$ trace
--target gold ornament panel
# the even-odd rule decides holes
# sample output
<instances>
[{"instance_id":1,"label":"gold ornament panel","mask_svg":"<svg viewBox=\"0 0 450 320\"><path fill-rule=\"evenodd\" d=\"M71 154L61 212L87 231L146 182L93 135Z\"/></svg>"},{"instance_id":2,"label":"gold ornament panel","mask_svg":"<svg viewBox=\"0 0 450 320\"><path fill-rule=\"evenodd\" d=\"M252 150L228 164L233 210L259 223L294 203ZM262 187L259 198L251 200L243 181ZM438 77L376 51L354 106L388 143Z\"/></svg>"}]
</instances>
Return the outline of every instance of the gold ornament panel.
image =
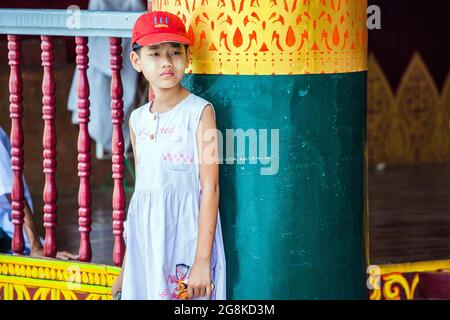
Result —
<instances>
[{"instance_id":1,"label":"gold ornament panel","mask_svg":"<svg viewBox=\"0 0 450 320\"><path fill-rule=\"evenodd\" d=\"M192 61L188 72L202 74L238 74L257 75L328 73L340 73L367 70L367 37L366 16L367 0L183 0L155 0L152 5L154 10L168 11L177 15L185 22L191 42Z\"/></svg>"},{"instance_id":2,"label":"gold ornament panel","mask_svg":"<svg viewBox=\"0 0 450 320\"><path fill-rule=\"evenodd\" d=\"M111 287L119 273L120 269L116 267L71 261L64 261L53 259L39 259L22 256L13 256L0 254L0 300L107 300L111 299Z\"/></svg>"},{"instance_id":3,"label":"gold ornament panel","mask_svg":"<svg viewBox=\"0 0 450 320\"><path fill-rule=\"evenodd\" d=\"M450 273L450 260L440 260L436 261L431 261L396 264L375 266L371 266L369 276L368 282L373 289L370 295L370 300L400 300L404 299L409 300L414 300L416 297L416 291L420 283L420 274L423 272L439 272Z\"/></svg>"},{"instance_id":4,"label":"gold ornament panel","mask_svg":"<svg viewBox=\"0 0 450 320\"><path fill-rule=\"evenodd\" d=\"M444 163L450 161L450 74L449 74L441 95L426 65L419 54L415 52L402 77L397 93L393 93L387 80L381 68L373 55L369 56L368 87L368 106L367 115L369 164L374 165L382 162L392 165L427 164Z\"/></svg>"},{"instance_id":5,"label":"gold ornament panel","mask_svg":"<svg viewBox=\"0 0 450 320\"><path fill-rule=\"evenodd\" d=\"M369 159L385 159L388 157L394 157L391 152L396 150L389 150L389 148L392 144L389 140L391 136L386 135L385 133L395 129L396 123L393 121L389 121L391 114L395 113L398 111L393 109L395 106L393 94L386 77L376 59L371 55L369 58L368 66L370 71L368 72L367 85L369 89L367 92L367 99L369 104L367 112L367 122L369 153ZM371 146L377 146L376 148L372 148Z\"/></svg>"},{"instance_id":6,"label":"gold ornament panel","mask_svg":"<svg viewBox=\"0 0 450 320\"><path fill-rule=\"evenodd\" d=\"M447 76L447 79L445 83L442 96L441 107L439 110L440 114L437 123L437 127L442 129L440 130L435 130L434 133L433 140L436 146L440 146L440 152L437 153L437 157L443 162L446 161L450 161L450 72Z\"/></svg>"}]
</instances>

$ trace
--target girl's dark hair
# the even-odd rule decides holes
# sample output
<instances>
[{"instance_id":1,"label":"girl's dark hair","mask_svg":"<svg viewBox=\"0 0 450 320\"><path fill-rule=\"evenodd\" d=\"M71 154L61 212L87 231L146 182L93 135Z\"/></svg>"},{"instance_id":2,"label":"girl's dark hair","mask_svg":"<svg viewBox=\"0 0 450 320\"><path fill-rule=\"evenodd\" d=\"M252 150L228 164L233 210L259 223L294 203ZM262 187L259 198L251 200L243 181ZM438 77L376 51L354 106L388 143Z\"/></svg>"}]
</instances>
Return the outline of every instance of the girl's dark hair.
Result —
<instances>
[{"instance_id":1,"label":"girl's dark hair","mask_svg":"<svg viewBox=\"0 0 450 320\"><path fill-rule=\"evenodd\" d=\"M134 43L132 47L132 51L136 52L140 57L140 52L142 48L142 46L141 46L136 43Z\"/></svg>"},{"instance_id":2,"label":"girl's dark hair","mask_svg":"<svg viewBox=\"0 0 450 320\"><path fill-rule=\"evenodd\" d=\"M134 43L132 47L132 50L138 54L140 57L140 52L142 48L143 47L136 43ZM181 45L185 48L185 52L187 53L189 46L189 45L177 43L178 42L174 42L171 44L174 44L176 46L181 46Z\"/></svg>"}]
</instances>

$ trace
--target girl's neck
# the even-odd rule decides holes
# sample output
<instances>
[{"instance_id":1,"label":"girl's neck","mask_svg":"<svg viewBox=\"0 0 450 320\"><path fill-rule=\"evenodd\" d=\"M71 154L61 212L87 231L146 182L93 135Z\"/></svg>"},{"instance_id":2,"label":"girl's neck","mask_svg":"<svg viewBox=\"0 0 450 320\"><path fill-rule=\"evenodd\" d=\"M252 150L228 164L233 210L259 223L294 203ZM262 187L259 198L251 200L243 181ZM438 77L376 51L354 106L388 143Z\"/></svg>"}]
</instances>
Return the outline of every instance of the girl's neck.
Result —
<instances>
[{"instance_id":1,"label":"girl's neck","mask_svg":"<svg viewBox=\"0 0 450 320\"><path fill-rule=\"evenodd\" d=\"M187 90L180 85L169 89L159 89L154 91L155 96L153 102L151 110L153 112L167 112L175 106L190 94Z\"/></svg>"}]
</instances>

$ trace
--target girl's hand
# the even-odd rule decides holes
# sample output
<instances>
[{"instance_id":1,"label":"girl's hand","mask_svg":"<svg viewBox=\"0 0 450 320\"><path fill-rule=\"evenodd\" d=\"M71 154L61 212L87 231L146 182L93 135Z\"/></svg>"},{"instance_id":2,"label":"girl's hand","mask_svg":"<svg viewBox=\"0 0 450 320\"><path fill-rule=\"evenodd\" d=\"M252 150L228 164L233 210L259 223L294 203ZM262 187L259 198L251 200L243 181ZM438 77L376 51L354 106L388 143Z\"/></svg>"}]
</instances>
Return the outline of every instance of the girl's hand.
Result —
<instances>
[{"instance_id":1,"label":"girl's hand","mask_svg":"<svg viewBox=\"0 0 450 320\"><path fill-rule=\"evenodd\" d=\"M188 281L188 289L187 287L188 299L190 299L205 296L210 297L212 291L211 278L211 267L209 261L202 261L200 262L195 262L191 270L190 275Z\"/></svg>"},{"instance_id":2,"label":"girl's hand","mask_svg":"<svg viewBox=\"0 0 450 320\"><path fill-rule=\"evenodd\" d=\"M32 246L30 249L30 257L42 258L46 258L45 254L44 253L44 248L40 245L36 246ZM78 260L80 256L64 251L58 251L56 254L56 259L67 260Z\"/></svg>"},{"instance_id":3,"label":"girl's hand","mask_svg":"<svg viewBox=\"0 0 450 320\"><path fill-rule=\"evenodd\" d=\"M79 259L79 255L74 254L64 251L58 251L56 255L57 260L58 259L65 260L77 260Z\"/></svg>"}]
</instances>

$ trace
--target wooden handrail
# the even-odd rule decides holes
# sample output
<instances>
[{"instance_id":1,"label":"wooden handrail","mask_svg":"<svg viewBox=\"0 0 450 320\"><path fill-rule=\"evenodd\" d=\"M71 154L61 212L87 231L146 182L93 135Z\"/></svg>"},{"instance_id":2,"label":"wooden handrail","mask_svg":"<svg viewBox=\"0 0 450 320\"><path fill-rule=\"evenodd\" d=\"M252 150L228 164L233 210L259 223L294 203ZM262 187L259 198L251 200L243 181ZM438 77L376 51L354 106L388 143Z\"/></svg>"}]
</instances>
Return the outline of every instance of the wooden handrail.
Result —
<instances>
[{"instance_id":1,"label":"wooden handrail","mask_svg":"<svg viewBox=\"0 0 450 320\"><path fill-rule=\"evenodd\" d=\"M94 36L117 37L131 37L131 31L135 21L142 12L93 11L72 9L62 10L18 9L0 9L0 34L31 35L48 35L71 36Z\"/></svg>"}]
</instances>

